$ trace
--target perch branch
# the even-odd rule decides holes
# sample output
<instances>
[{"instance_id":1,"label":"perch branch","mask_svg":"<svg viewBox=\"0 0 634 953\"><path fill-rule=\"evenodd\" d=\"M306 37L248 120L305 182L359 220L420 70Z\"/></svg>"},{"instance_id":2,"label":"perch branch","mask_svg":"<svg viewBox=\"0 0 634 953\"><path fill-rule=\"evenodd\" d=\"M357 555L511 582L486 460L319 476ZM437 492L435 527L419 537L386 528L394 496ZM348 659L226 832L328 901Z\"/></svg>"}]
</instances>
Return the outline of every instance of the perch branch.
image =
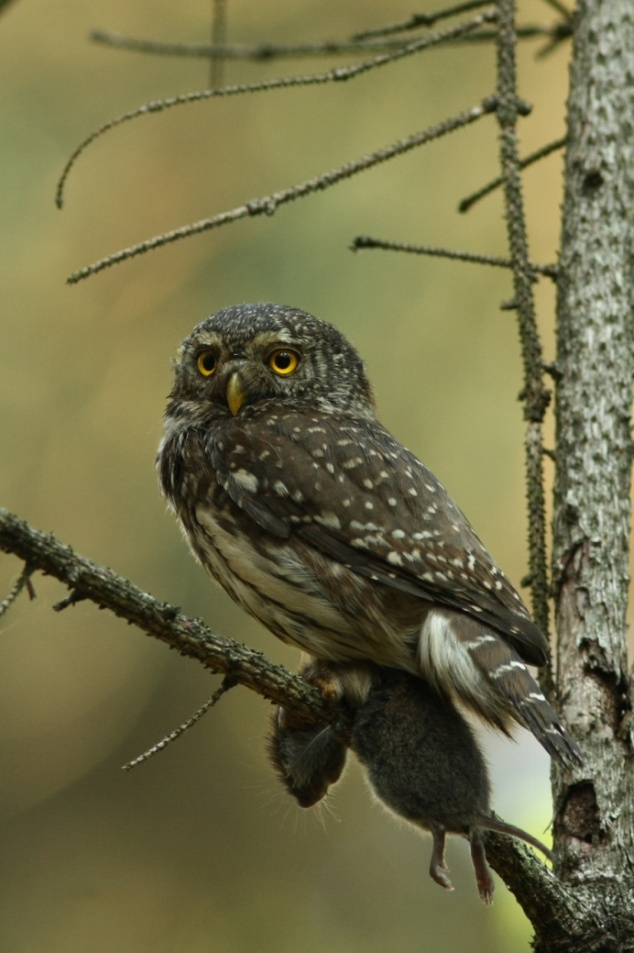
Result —
<instances>
[{"instance_id":1,"label":"perch branch","mask_svg":"<svg viewBox=\"0 0 634 953\"><path fill-rule=\"evenodd\" d=\"M345 710L337 705L327 703L316 689L278 665L273 664L261 654L233 640L215 634L199 620L185 617L176 607L157 600L111 570L76 553L53 535L36 530L4 508L0 508L0 549L21 559L28 568L29 577L34 571L40 571L57 579L70 589L70 596L54 607L59 611L81 600L89 600L177 650L181 655L193 658L214 671L226 675L222 685L190 721L195 720L236 682L311 721L333 723L345 730L347 722ZM510 838L489 835L491 865L502 877L525 909L539 909L539 915L551 919L560 915L563 908L573 911L576 902L574 894L558 883L551 871L530 851ZM154 753L152 749L125 767L130 767ZM159 750L166 745L164 740L154 747ZM189 722L174 733L177 737Z\"/></svg>"}]
</instances>

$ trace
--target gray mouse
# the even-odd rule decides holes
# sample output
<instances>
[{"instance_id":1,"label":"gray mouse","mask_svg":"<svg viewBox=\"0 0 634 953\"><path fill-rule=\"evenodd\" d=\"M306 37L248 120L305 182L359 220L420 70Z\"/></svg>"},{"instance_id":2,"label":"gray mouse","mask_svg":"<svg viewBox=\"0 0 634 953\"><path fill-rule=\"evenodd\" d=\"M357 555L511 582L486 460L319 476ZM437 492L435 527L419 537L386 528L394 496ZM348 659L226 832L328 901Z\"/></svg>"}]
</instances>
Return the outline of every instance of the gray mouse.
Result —
<instances>
[{"instance_id":1,"label":"gray mouse","mask_svg":"<svg viewBox=\"0 0 634 953\"><path fill-rule=\"evenodd\" d=\"M491 904L495 885L487 861L481 831L490 830L525 840L552 860L551 851L530 834L493 816L490 806L490 784L486 764L469 724L456 708L421 679L404 672L360 663L331 663L314 660L302 669L302 677L319 687L323 694L351 709L350 728L339 735L331 725L294 725L282 708L276 712L268 749L281 781L302 807L310 807L322 798L343 773L348 747L352 749L366 769L370 784L379 799L396 814L432 834L433 846L429 871L432 878L445 889L452 890L444 855L446 834L460 834L469 840L479 893L484 903Z\"/></svg>"}]
</instances>

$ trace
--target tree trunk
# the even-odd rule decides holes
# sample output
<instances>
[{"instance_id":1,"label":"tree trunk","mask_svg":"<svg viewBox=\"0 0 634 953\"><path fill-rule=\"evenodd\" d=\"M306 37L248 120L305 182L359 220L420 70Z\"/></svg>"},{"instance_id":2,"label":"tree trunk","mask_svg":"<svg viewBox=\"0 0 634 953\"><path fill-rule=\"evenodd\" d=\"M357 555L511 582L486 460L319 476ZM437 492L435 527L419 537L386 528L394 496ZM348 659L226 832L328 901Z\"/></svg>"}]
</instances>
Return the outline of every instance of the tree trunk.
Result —
<instances>
[{"instance_id":1,"label":"tree trunk","mask_svg":"<svg viewBox=\"0 0 634 953\"><path fill-rule=\"evenodd\" d=\"M563 717L584 749L586 764L572 774L553 768L557 874L585 904L589 915L571 932L569 945L552 945L547 935L536 935L536 953L563 949L622 953L634 950L634 789L631 685L627 667L626 614L629 577L630 470L632 461L630 419L634 337L633 199L634 195L634 4L626 0L582 0L577 12L568 109L568 144L558 300L558 383L556 397L557 438L554 523L553 580L557 626L557 686Z\"/></svg>"}]
</instances>

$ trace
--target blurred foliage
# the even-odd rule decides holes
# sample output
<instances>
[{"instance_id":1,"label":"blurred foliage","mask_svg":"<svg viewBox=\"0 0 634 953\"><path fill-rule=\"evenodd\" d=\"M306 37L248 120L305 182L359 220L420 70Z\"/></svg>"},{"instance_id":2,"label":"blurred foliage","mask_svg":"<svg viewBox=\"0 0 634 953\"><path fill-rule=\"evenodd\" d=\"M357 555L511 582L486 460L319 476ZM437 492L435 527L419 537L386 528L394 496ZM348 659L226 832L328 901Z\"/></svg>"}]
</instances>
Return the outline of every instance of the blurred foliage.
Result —
<instances>
[{"instance_id":1,"label":"blurred foliage","mask_svg":"<svg viewBox=\"0 0 634 953\"><path fill-rule=\"evenodd\" d=\"M188 106L131 123L99 141L81 158L68 183L66 208L61 214L52 205L56 179L76 143L107 119L150 99L205 86L207 63L129 54L91 45L86 36L94 26L147 38L205 42L209 35L209 3L196 0L135 3L26 0L10 4L0 18L0 271L5 302L0 343L0 502L153 592L292 667L297 657L234 608L193 563L157 491L153 463L174 350L185 333L207 314L233 301L272 300L297 305L332 321L354 340L368 361L384 420L444 481L516 584L525 567L520 371L514 317L498 307L512 293L508 274L473 266L374 252L351 254L347 246L357 233L504 255L505 239L499 194L460 217L457 202L497 174L494 118L266 219L242 222L137 259L71 288L63 281L74 269L123 246L299 181L475 104L492 89L494 54L485 44L439 49L347 84ZM449 857L457 892L446 895L427 877L428 847L412 830L396 827L370 801L353 767L319 821L295 808L277 786L262 750L269 711L262 701L236 689L188 736L127 776L118 768L191 714L216 684L208 674L87 604L56 615L50 608L64 593L50 580L35 578L36 602L23 597L1 624L0 856L5 874L0 895L0 949L9 953L250 951L470 950L475 953L528 949L529 927L501 883L493 911L479 904L465 842L451 842ZM341 36L411 14L408 3L232 1L228 4L230 42L297 41ZM547 761L524 734L518 746L488 738L499 814L539 835L549 821ZM562 134L567 58L565 47L536 65L538 41L525 44L519 57L522 94L537 107L521 127L524 154ZM543 262L555 260L562 158L555 156L526 173L526 194L534 258ZM235 82L324 68L330 61L227 64L226 81ZM552 288L542 281L538 293L547 353L552 360ZM552 20L549 6L530 0L519 5L524 19ZM14 559L0 560L0 594L20 572Z\"/></svg>"}]
</instances>

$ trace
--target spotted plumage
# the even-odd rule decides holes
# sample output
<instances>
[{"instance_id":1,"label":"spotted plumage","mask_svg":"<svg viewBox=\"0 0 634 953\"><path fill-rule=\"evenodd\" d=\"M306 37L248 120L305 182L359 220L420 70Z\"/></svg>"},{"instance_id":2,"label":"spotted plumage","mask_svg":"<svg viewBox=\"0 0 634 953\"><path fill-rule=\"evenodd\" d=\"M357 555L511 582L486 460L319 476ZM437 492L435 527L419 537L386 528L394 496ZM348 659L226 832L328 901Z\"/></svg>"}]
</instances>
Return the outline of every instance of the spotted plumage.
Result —
<instances>
[{"instance_id":1,"label":"spotted plumage","mask_svg":"<svg viewBox=\"0 0 634 953\"><path fill-rule=\"evenodd\" d=\"M524 664L543 665L547 659L547 641L531 620L519 595L493 561L466 519L431 472L378 422L364 366L356 351L334 327L298 309L269 304L227 307L199 324L180 346L157 462L162 490L181 523L196 557L233 599L280 638L319 658L340 661L362 660L423 675L439 692L455 697L493 725L507 732L514 721L527 726L550 753L564 760L579 760L579 752Z\"/></svg>"}]
</instances>

